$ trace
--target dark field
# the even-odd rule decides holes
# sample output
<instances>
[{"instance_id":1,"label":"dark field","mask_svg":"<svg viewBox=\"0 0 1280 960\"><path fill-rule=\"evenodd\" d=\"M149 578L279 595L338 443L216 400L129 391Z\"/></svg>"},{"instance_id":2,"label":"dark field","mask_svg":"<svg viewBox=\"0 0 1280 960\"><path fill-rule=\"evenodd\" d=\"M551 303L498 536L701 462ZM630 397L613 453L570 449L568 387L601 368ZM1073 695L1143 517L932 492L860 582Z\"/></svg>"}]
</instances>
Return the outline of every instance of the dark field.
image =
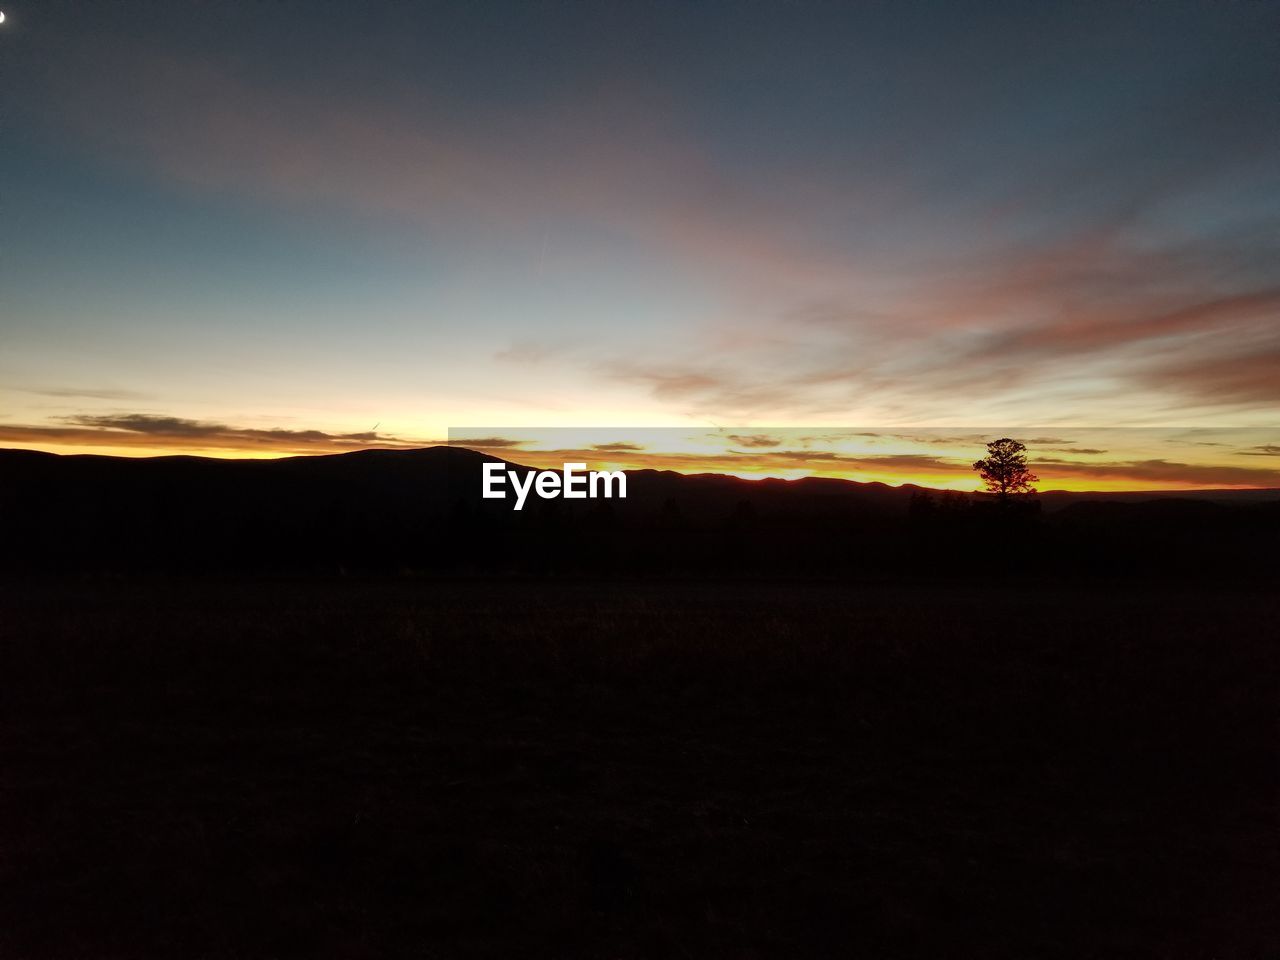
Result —
<instances>
[{"instance_id":1,"label":"dark field","mask_svg":"<svg viewBox=\"0 0 1280 960\"><path fill-rule=\"evenodd\" d=\"M846 584L129 580L0 585L0 681L3 697L0 863L0 954L6 958L589 957L1270 958L1280 953L1277 757L1280 601L1270 592L1147 587L850 586Z\"/></svg>"}]
</instances>

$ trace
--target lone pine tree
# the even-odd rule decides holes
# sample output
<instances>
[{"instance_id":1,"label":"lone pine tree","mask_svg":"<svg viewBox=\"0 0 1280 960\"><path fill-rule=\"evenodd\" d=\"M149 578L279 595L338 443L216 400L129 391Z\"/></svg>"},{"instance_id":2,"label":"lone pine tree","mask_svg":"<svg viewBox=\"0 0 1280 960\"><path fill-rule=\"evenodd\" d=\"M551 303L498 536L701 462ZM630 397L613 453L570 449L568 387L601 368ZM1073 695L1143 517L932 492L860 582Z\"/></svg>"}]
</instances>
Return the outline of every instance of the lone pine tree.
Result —
<instances>
[{"instance_id":1,"label":"lone pine tree","mask_svg":"<svg viewBox=\"0 0 1280 960\"><path fill-rule=\"evenodd\" d=\"M978 472L988 491L1003 500L1013 495L1035 493L1033 485L1039 478L1028 469L1025 445L1011 438L1002 438L987 443L987 456L973 463L973 469Z\"/></svg>"}]
</instances>

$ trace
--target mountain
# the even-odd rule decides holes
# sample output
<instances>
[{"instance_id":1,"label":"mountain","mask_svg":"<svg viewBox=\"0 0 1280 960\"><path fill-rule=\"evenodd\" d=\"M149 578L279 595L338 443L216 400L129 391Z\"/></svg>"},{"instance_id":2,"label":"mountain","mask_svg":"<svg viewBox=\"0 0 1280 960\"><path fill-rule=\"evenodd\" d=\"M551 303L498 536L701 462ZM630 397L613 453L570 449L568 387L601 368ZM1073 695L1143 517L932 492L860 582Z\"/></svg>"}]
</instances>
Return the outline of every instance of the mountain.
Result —
<instances>
[{"instance_id":1,"label":"mountain","mask_svg":"<svg viewBox=\"0 0 1280 960\"><path fill-rule=\"evenodd\" d=\"M921 488L823 478L749 481L716 474L690 475L648 469L627 473L627 499L543 500L530 496L522 511L512 511L512 501L481 498L481 465L496 459L464 448L442 446L406 451L379 450L267 460L229 460L192 457L122 458L0 449L0 566L11 571L363 570L661 572L783 571L810 574L896 570L915 572L982 568L972 557L975 540L998 535L1040 545L1040 568L1111 570L1119 557L1146 571L1202 565L1208 557L1230 568L1267 569L1271 550L1262 540L1279 531L1280 491L1201 491L1173 495L1048 493L1039 498L1033 516L999 511L979 497L958 513L954 502L939 508ZM501 461L519 476L531 468Z\"/></svg>"}]
</instances>

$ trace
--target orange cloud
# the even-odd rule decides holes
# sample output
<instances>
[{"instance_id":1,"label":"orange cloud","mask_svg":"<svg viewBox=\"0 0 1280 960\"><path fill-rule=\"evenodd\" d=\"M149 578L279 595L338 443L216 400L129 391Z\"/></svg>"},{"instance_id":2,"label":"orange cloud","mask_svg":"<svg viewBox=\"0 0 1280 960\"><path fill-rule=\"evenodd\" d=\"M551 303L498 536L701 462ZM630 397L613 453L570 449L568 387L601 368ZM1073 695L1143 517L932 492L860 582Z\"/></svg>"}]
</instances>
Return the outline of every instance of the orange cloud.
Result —
<instances>
[{"instance_id":1,"label":"orange cloud","mask_svg":"<svg viewBox=\"0 0 1280 960\"><path fill-rule=\"evenodd\" d=\"M404 449L430 445L431 441L413 440L367 432L339 434L312 429L305 430L248 428L175 417L133 413L113 415L79 415L60 418L68 426L48 425L0 425L0 442L55 451L87 447L140 454L195 453L234 454L275 457L290 454L338 453L366 449Z\"/></svg>"}]
</instances>

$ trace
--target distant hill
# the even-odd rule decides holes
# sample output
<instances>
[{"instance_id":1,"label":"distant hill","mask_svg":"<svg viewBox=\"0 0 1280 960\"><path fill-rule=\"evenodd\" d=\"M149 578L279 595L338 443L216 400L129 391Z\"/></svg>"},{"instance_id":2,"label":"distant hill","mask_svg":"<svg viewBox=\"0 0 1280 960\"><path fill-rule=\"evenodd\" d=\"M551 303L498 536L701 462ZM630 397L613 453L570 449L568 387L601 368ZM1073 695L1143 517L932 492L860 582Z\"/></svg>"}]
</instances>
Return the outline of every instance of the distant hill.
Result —
<instances>
[{"instance_id":1,"label":"distant hill","mask_svg":"<svg viewBox=\"0 0 1280 960\"><path fill-rule=\"evenodd\" d=\"M267 460L231 460L190 457L126 458L0 450L0 564L9 571L68 570L436 570L720 572L781 570L808 573L973 568L974 538L991 536L997 522L1004 537L1012 517L975 497L959 515L952 504L939 510L923 488L822 478L750 481L716 474L690 475L651 470L629 471L627 500L529 500L524 512L512 512L510 502L481 499L481 464L496 459L465 448L441 446L408 451L373 451ZM1173 495L1049 493L1039 496L1035 519L1020 515L1018 536L1043 548L1034 562L1056 569L1106 569L1114 559L1151 545L1133 564L1149 570L1192 567L1206 559L1233 568L1265 569L1271 549L1260 540L1279 531L1280 491L1198 491Z\"/></svg>"}]
</instances>

